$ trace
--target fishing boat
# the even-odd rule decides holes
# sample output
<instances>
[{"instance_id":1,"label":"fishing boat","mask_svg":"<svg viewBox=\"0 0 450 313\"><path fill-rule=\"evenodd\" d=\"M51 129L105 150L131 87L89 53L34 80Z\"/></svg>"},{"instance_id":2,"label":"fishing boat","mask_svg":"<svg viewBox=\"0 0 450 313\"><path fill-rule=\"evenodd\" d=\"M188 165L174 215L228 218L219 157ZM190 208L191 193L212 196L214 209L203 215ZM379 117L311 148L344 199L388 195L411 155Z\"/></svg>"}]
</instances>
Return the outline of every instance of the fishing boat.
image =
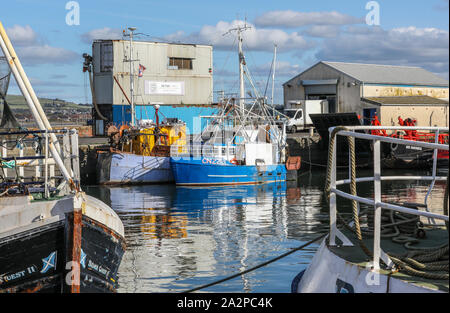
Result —
<instances>
[{"instance_id":1,"label":"fishing boat","mask_svg":"<svg viewBox=\"0 0 450 313\"><path fill-rule=\"evenodd\" d=\"M155 114L153 120L136 118L134 87L135 73L134 63L138 60L133 60L133 35L136 28L130 26L129 33L124 35L130 37L129 56L123 61L129 63L130 77L130 98L125 92L114 75L114 79L130 106L131 116L130 124L125 122L120 125L110 123L106 128L106 133L109 138L109 147L105 149L98 149L96 173L97 183L114 185L153 183L168 183L174 180L170 166L170 146L176 142L180 146L185 143L186 131L186 123L176 118L165 118L160 122L160 105L154 103ZM93 103L96 111L104 120L109 120L101 114L96 102L95 90L92 76L94 59L90 55L84 54L83 72L88 72L90 83ZM142 68L140 64L138 78L142 75Z\"/></svg>"},{"instance_id":2,"label":"fishing boat","mask_svg":"<svg viewBox=\"0 0 450 313\"><path fill-rule=\"evenodd\" d=\"M0 168L0 293L39 292L77 293L82 292L114 292L118 285L117 273L125 248L123 224L115 212L104 203L84 193L80 187L80 174L78 150L78 136L75 130L53 130L27 77L1 22L0 23L0 45L4 54L3 63L0 58L0 103L4 109L0 129L1 153ZM19 126L6 101L6 94L11 71L40 130L29 131Z\"/></svg>"},{"instance_id":3,"label":"fishing boat","mask_svg":"<svg viewBox=\"0 0 450 313\"><path fill-rule=\"evenodd\" d=\"M414 146L433 150L436 157L438 150L449 151L449 144L433 143L371 134L371 132L384 129L395 131L426 131L438 134L448 132L448 128L430 127L403 127L361 126L330 128L330 157L327 172L326 192L328 195L330 228L307 269L299 273L292 281L292 292L307 293L412 293L449 292L449 250L448 233L449 177L437 176L436 168L437 158L434 158L431 176L412 176L406 173L395 176L381 176L381 147L382 143ZM428 190L423 203L411 203L409 199L391 201L382 192L381 184L388 181L392 182L413 181L429 182ZM366 140L373 143L373 177L363 177L356 174L354 139ZM346 137L350 148L351 163L344 177L338 177L336 158L338 136ZM442 215L431 210L430 197L436 183L446 181ZM373 198L365 197L357 193L357 187L361 184L373 184ZM350 221L344 215L343 209L339 210L343 201L350 201L352 209ZM362 133L356 131L367 131Z\"/></svg>"},{"instance_id":4,"label":"fishing boat","mask_svg":"<svg viewBox=\"0 0 450 313\"><path fill-rule=\"evenodd\" d=\"M274 107L269 107L264 96L260 95L254 84L247 67L242 47L242 32L249 28L245 25L231 30L237 32L238 40L239 64L239 80L240 90L239 97L223 96L219 103L219 112L215 115L200 117L206 120L206 127L187 145L183 146L175 145L171 146L171 165L176 185L218 185L251 184L286 181L288 172L286 165L286 127L284 122L280 128L275 117ZM250 97L245 98L244 73L254 92L249 92ZM297 161L287 163L294 165L290 169L294 172L301 166Z\"/></svg>"},{"instance_id":5,"label":"fishing boat","mask_svg":"<svg viewBox=\"0 0 450 313\"><path fill-rule=\"evenodd\" d=\"M107 185L115 185L153 183L170 183L174 181L172 170L170 166L170 146L175 143L181 146L185 144L186 130L186 124L175 118L171 119L166 119L161 123L159 122L158 105L155 105L155 118L156 122L146 123L139 126L133 126L123 125L119 128L114 125L109 126L107 130L110 140L110 147L106 150L99 150L97 158L97 183Z\"/></svg>"}]
</instances>

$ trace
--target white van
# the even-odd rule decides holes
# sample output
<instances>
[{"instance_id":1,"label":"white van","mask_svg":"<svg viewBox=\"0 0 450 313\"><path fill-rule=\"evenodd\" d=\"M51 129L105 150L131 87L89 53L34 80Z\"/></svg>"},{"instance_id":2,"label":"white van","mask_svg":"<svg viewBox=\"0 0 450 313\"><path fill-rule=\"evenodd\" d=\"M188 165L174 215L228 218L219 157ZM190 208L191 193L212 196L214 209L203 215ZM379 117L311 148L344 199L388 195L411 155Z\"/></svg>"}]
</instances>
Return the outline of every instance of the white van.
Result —
<instances>
[{"instance_id":1,"label":"white van","mask_svg":"<svg viewBox=\"0 0 450 313\"><path fill-rule=\"evenodd\" d=\"M289 101L289 105L284 111L284 113L289 119L286 125L287 131L294 133L300 130L304 130L313 127L313 124L309 114L328 113L328 101L324 100L295 100L293 101Z\"/></svg>"}]
</instances>

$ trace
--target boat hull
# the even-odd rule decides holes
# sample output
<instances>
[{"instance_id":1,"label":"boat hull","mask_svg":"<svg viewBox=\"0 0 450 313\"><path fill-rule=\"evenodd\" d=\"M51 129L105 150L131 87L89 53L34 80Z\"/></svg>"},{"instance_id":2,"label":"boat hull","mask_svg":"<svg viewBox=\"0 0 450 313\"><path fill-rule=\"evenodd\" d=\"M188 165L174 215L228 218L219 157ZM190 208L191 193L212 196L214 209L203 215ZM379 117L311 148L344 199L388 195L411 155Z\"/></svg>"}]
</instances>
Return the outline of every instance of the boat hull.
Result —
<instances>
[{"instance_id":1,"label":"boat hull","mask_svg":"<svg viewBox=\"0 0 450 313\"><path fill-rule=\"evenodd\" d=\"M97 163L97 182L100 184L118 185L125 184L163 183L169 183L174 181L174 179L170 165L170 157L165 157L145 156L128 153L99 153Z\"/></svg>"},{"instance_id":2,"label":"boat hull","mask_svg":"<svg viewBox=\"0 0 450 313\"><path fill-rule=\"evenodd\" d=\"M0 220L6 222L10 219L16 220L19 225L0 232L0 293L76 293L80 292L85 293L115 292L118 285L118 269L125 250L125 246L121 223L115 213L107 210L107 206L86 195L87 201L82 212L74 210L73 199L67 198L57 201L43 201L28 203L22 200L23 208L18 207L5 211ZM29 222L26 219L37 214L38 217ZM3 226L13 224L9 222Z\"/></svg>"},{"instance_id":3,"label":"boat hull","mask_svg":"<svg viewBox=\"0 0 450 313\"><path fill-rule=\"evenodd\" d=\"M401 145L386 143L382 143L383 157L381 161L383 168L396 169L411 169L415 168L428 169L433 166L433 150L427 149L420 147L405 145ZM438 154L437 167L448 167L448 154Z\"/></svg>"},{"instance_id":4,"label":"boat hull","mask_svg":"<svg viewBox=\"0 0 450 313\"><path fill-rule=\"evenodd\" d=\"M228 185L251 184L256 184L272 182L286 181L287 171L284 164L275 165L253 166L225 164L217 164L214 160L204 159L198 160L191 158L184 158L180 159L171 159L171 165L175 181L177 185Z\"/></svg>"},{"instance_id":5,"label":"boat hull","mask_svg":"<svg viewBox=\"0 0 450 313\"><path fill-rule=\"evenodd\" d=\"M393 293L415 293L444 292L404 281L385 274L377 274L366 268L356 264L351 263L341 258L335 254L327 247L326 240L324 240L315 255L307 269L299 273L292 283L291 290L294 293Z\"/></svg>"}]
</instances>

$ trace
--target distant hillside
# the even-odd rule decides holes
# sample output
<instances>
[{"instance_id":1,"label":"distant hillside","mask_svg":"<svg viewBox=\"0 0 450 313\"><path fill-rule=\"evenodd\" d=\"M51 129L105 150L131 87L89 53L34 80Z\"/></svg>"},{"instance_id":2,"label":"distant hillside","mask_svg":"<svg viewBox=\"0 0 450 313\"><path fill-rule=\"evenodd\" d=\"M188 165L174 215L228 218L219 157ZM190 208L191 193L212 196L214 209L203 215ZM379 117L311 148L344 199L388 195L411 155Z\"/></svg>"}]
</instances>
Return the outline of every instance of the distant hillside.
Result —
<instances>
[{"instance_id":1,"label":"distant hillside","mask_svg":"<svg viewBox=\"0 0 450 313\"><path fill-rule=\"evenodd\" d=\"M90 110L92 106L91 104L78 104L59 99L38 98L40 102L44 109L54 108L65 109ZM11 109L15 110L28 109L28 106L25 99L22 95L7 95L6 99L8 103L11 107Z\"/></svg>"}]
</instances>

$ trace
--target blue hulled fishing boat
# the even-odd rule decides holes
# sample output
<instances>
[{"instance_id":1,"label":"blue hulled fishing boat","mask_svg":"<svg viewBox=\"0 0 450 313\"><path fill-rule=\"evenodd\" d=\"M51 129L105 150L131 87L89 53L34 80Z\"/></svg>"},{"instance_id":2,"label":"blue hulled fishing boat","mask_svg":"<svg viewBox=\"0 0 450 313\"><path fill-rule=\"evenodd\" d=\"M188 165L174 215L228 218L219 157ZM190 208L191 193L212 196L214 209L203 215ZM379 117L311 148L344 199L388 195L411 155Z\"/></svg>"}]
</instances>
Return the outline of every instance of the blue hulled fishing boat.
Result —
<instances>
[{"instance_id":1,"label":"blue hulled fishing boat","mask_svg":"<svg viewBox=\"0 0 450 313\"><path fill-rule=\"evenodd\" d=\"M174 176L178 185L215 185L238 184L253 184L271 182L278 182L286 180L287 171L284 164L276 164L264 166L264 170L256 165L236 165L225 160L221 159L202 158L201 160L197 160L190 158L171 162Z\"/></svg>"},{"instance_id":2,"label":"blue hulled fishing boat","mask_svg":"<svg viewBox=\"0 0 450 313\"><path fill-rule=\"evenodd\" d=\"M249 27L245 25L232 29L238 33L240 96L223 96L219 101L219 112L212 116L200 116L206 120L206 126L200 134L192 137L189 144L182 146L171 145L171 163L174 179L177 185L213 185L254 184L283 181L287 179L288 170L286 166L286 126L278 118L281 114L276 112L273 107L266 103L267 98L260 95L254 84L247 67L242 49L242 38L241 33ZM253 92L248 92L250 98L245 98L244 83L244 74L252 88ZM295 166L288 169L292 170L298 170L300 163Z\"/></svg>"}]
</instances>

